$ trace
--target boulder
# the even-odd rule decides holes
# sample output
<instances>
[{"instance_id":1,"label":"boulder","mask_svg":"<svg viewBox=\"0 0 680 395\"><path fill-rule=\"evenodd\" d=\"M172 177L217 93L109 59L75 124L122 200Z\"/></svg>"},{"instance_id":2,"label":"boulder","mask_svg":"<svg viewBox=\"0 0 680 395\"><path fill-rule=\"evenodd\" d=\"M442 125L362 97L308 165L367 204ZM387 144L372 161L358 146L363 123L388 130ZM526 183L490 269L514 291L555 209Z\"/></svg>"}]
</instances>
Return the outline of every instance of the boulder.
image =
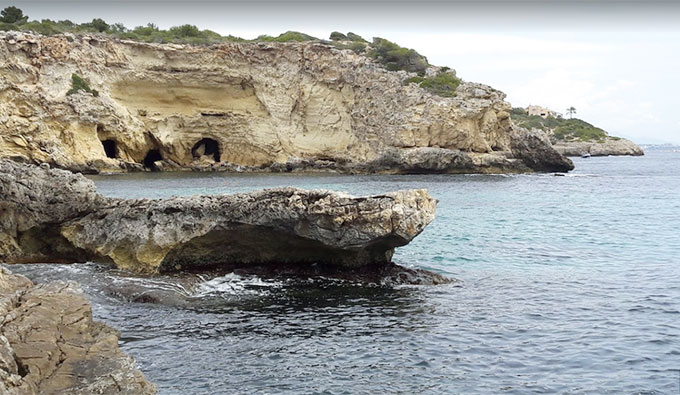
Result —
<instances>
[{"instance_id":1,"label":"boulder","mask_svg":"<svg viewBox=\"0 0 680 395\"><path fill-rule=\"evenodd\" d=\"M513 127L511 134L513 137L511 140L511 150L515 158L519 158L529 167L537 171L552 172L566 172L574 169L574 165L572 161L562 155L553 148L547 135L543 132L537 129L529 130L518 127Z\"/></svg>"}]
</instances>

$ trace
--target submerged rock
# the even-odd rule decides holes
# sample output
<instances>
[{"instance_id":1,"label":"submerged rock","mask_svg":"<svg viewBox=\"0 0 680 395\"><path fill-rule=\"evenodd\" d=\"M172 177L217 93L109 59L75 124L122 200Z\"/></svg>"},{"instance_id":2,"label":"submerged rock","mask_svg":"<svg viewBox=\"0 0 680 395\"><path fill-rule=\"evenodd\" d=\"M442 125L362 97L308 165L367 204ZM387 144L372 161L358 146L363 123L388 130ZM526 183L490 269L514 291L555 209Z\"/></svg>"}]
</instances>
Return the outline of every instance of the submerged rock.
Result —
<instances>
[{"instance_id":1,"label":"submerged rock","mask_svg":"<svg viewBox=\"0 0 680 395\"><path fill-rule=\"evenodd\" d=\"M96 193L93 183L82 176L64 171L0 160L0 210L3 220L0 236L0 260L7 262L82 261L88 260L113 262L118 267L138 272L155 273L164 271L195 270L234 264L241 266L294 264L299 265L321 264L338 268L357 268L390 264L394 248L405 245L420 233L434 218L436 202L425 190L408 190L367 197L358 197L327 191L308 191L295 188L283 188L232 195L181 197L160 200L140 199L130 200L106 198Z\"/></svg>"},{"instance_id":2,"label":"submerged rock","mask_svg":"<svg viewBox=\"0 0 680 395\"><path fill-rule=\"evenodd\" d=\"M133 359L121 352L118 346L119 333L106 325L92 320L91 307L76 283L59 281L36 285L23 276L13 274L0 266L0 393L21 395L30 394L156 394L155 386L147 381L136 367Z\"/></svg>"}]
</instances>

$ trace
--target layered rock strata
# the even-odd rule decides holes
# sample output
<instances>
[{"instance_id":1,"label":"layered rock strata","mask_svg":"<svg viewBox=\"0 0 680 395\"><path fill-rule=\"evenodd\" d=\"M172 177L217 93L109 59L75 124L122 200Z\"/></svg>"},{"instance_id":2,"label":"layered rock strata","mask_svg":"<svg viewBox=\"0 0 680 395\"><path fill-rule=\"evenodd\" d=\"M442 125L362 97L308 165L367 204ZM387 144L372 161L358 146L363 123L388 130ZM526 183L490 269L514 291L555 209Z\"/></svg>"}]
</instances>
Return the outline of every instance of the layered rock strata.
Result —
<instances>
[{"instance_id":1,"label":"layered rock strata","mask_svg":"<svg viewBox=\"0 0 680 395\"><path fill-rule=\"evenodd\" d=\"M532 154L518 156L514 147L526 145L525 133L512 125L504 93L482 84L463 82L452 99L437 96L406 80L416 74L390 71L364 55L317 42L291 43L229 43L204 47L185 45L140 43L95 36L43 36L14 32L0 32L0 156L84 172L146 170L243 170L278 171L301 170L406 173L434 172L451 173L569 171L574 164L553 151L548 142L542 142ZM86 79L99 94L80 92L68 95L72 73ZM434 67L427 71L429 75L441 71Z\"/></svg>"},{"instance_id":2,"label":"layered rock strata","mask_svg":"<svg viewBox=\"0 0 680 395\"><path fill-rule=\"evenodd\" d=\"M434 219L436 201L424 190L409 190L368 197L356 197L328 191L309 191L293 188L284 188L232 195L181 197L160 200L140 199L130 200L107 198L97 194L93 183L82 176L43 165L39 167L0 159L0 213L3 219L0 229L0 260L6 262L84 261L88 260L111 261L121 268L139 272L152 273L164 271L191 270L237 264L242 266L288 264L304 265L321 264L336 267L354 268L389 264L395 247L406 245Z\"/></svg>"},{"instance_id":3,"label":"layered rock strata","mask_svg":"<svg viewBox=\"0 0 680 395\"><path fill-rule=\"evenodd\" d=\"M10 395L51 394L125 394L134 395L156 394L155 386L147 381L136 367L133 359L121 352L118 346L119 333L104 324L92 320L91 307L76 283L58 281L36 285L23 276L13 274L0 266L0 393Z\"/></svg>"},{"instance_id":4,"label":"layered rock strata","mask_svg":"<svg viewBox=\"0 0 680 395\"><path fill-rule=\"evenodd\" d=\"M603 141L587 142L580 142L576 141L572 142L559 141L553 145L555 150L561 154L567 156L581 156L587 154L594 156L641 156L645 154L641 148L630 140L620 138L608 138Z\"/></svg>"}]
</instances>

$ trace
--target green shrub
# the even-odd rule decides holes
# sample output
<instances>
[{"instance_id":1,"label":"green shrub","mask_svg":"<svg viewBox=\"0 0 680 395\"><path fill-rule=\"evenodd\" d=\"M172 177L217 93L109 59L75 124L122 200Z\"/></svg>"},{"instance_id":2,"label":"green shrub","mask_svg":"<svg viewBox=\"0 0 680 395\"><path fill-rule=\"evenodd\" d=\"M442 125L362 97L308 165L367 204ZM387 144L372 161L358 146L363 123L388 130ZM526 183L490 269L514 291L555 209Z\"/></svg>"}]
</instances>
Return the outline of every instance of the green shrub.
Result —
<instances>
[{"instance_id":1,"label":"green shrub","mask_svg":"<svg viewBox=\"0 0 680 395\"><path fill-rule=\"evenodd\" d=\"M462 81L452 72L439 72L436 76L428 77L416 76L408 78L404 82L405 84L414 83L425 89L431 93L444 97L454 97L456 90Z\"/></svg>"},{"instance_id":2,"label":"green shrub","mask_svg":"<svg viewBox=\"0 0 680 395\"><path fill-rule=\"evenodd\" d=\"M67 96L75 93L82 90L91 94L96 97L99 95L98 91L90 88L88 82L84 79L80 77L76 74L72 74L72 88L67 92Z\"/></svg>"},{"instance_id":3,"label":"green shrub","mask_svg":"<svg viewBox=\"0 0 680 395\"><path fill-rule=\"evenodd\" d=\"M424 77L416 76L409 78L404 81L405 84L414 83L419 84L426 80Z\"/></svg>"},{"instance_id":4,"label":"green shrub","mask_svg":"<svg viewBox=\"0 0 680 395\"><path fill-rule=\"evenodd\" d=\"M597 141L601 141L607 137L607 133L605 131L579 119L566 119L553 129L553 134L556 139L563 140Z\"/></svg>"},{"instance_id":5,"label":"green shrub","mask_svg":"<svg viewBox=\"0 0 680 395\"><path fill-rule=\"evenodd\" d=\"M193 25L186 24L184 25L171 27L168 32L173 36L178 38L195 37L200 37L201 31L197 27Z\"/></svg>"},{"instance_id":6,"label":"green shrub","mask_svg":"<svg viewBox=\"0 0 680 395\"><path fill-rule=\"evenodd\" d=\"M373 39L372 48L368 55L385 65L387 69L391 71L404 70L411 72L422 73L426 70L429 65L426 58L415 51L415 50L402 47L388 40L377 37Z\"/></svg>"},{"instance_id":7,"label":"green shrub","mask_svg":"<svg viewBox=\"0 0 680 395\"><path fill-rule=\"evenodd\" d=\"M15 24L21 24L27 22L28 16L24 16L22 10L14 6L9 6L0 11L0 22Z\"/></svg>"},{"instance_id":8,"label":"green shrub","mask_svg":"<svg viewBox=\"0 0 680 395\"><path fill-rule=\"evenodd\" d=\"M19 27L11 23L0 22L0 31L14 31L19 30Z\"/></svg>"},{"instance_id":9,"label":"green shrub","mask_svg":"<svg viewBox=\"0 0 680 395\"><path fill-rule=\"evenodd\" d=\"M318 39L312 36L303 33L292 31L288 31L276 37L266 35L262 35L256 38L254 41L259 42L295 42L314 41L318 41Z\"/></svg>"},{"instance_id":10,"label":"green shrub","mask_svg":"<svg viewBox=\"0 0 680 395\"><path fill-rule=\"evenodd\" d=\"M40 22L36 21L32 21L25 24L21 26L21 30L29 31L37 33L48 36L56 34L62 33L62 30L58 28L58 26L56 23L49 20L44 20Z\"/></svg>"},{"instance_id":11,"label":"green shrub","mask_svg":"<svg viewBox=\"0 0 680 395\"><path fill-rule=\"evenodd\" d=\"M90 23L91 27L98 32L104 32L108 30L109 26L103 19L99 18L94 18Z\"/></svg>"},{"instance_id":12,"label":"green shrub","mask_svg":"<svg viewBox=\"0 0 680 395\"><path fill-rule=\"evenodd\" d=\"M462 81L454 74L449 72L441 72L435 76L426 78L419 85L434 94L445 97L454 97L456 90Z\"/></svg>"},{"instance_id":13,"label":"green shrub","mask_svg":"<svg viewBox=\"0 0 680 395\"><path fill-rule=\"evenodd\" d=\"M534 128L552 133L554 140L601 141L609 137L605 131L577 118L569 119L565 119L561 117L548 117L544 118L537 115L528 115L526 111L522 108L513 108L510 112L513 122L518 125L530 129Z\"/></svg>"},{"instance_id":14,"label":"green shrub","mask_svg":"<svg viewBox=\"0 0 680 395\"><path fill-rule=\"evenodd\" d=\"M335 31L330 34L330 40L335 41L344 41L348 39L347 36L339 32Z\"/></svg>"},{"instance_id":15,"label":"green shrub","mask_svg":"<svg viewBox=\"0 0 680 395\"><path fill-rule=\"evenodd\" d=\"M145 26L138 26L133 29L132 32L133 33L138 36L146 36L144 37L150 36L154 33L159 32L159 31L158 27L154 24L150 23Z\"/></svg>"},{"instance_id":16,"label":"green shrub","mask_svg":"<svg viewBox=\"0 0 680 395\"><path fill-rule=\"evenodd\" d=\"M108 31L113 34L118 34L127 32L129 30L121 23L115 23L111 25L110 24Z\"/></svg>"},{"instance_id":17,"label":"green shrub","mask_svg":"<svg viewBox=\"0 0 680 395\"><path fill-rule=\"evenodd\" d=\"M356 53L364 53L366 50L366 43L357 41L350 43L348 48Z\"/></svg>"},{"instance_id":18,"label":"green shrub","mask_svg":"<svg viewBox=\"0 0 680 395\"><path fill-rule=\"evenodd\" d=\"M352 32L348 32L347 35L347 39L351 41L367 43L367 41L362 37Z\"/></svg>"}]
</instances>

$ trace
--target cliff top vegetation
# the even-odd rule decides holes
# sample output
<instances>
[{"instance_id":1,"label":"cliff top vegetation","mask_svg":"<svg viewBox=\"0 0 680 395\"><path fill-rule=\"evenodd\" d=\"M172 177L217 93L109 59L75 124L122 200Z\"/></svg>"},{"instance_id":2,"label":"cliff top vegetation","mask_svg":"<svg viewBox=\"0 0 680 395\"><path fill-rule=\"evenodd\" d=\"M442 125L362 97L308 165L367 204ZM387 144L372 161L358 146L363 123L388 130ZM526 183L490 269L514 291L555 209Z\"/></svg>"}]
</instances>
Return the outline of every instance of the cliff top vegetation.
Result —
<instances>
[{"instance_id":1,"label":"cliff top vegetation","mask_svg":"<svg viewBox=\"0 0 680 395\"><path fill-rule=\"evenodd\" d=\"M383 38L375 37L370 42L353 32L343 33L335 31L330 34L330 40L323 40L301 32L289 31L276 36L262 35L250 40L230 35L224 36L210 30L202 30L191 24L175 26L165 30L152 23L130 29L120 23L110 24L100 18L96 18L89 22L78 24L68 20L55 21L47 19L29 21L28 16L24 15L22 10L11 5L0 12L0 31L14 31L31 32L49 36L60 34L99 34L117 38L150 43L173 43L199 45L207 45L230 42L318 42L332 45L340 49L347 49L364 54L391 71L404 71L416 73L418 77L407 79L407 83L414 82L431 93L446 97L453 97L461 81L448 67L442 67L436 76L425 77L425 71L431 66L426 58L413 49L402 47L395 43Z\"/></svg>"},{"instance_id":2,"label":"cliff top vegetation","mask_svg":"<svg viewBox=\"0 0 680 395\"><path fill-rule=\"evenodd\" d=\"M537 115L529 115L524 108L513 108L511 111L511 118L516 125L530 129L536 128L551 133L554 139L560 141L602 141L607 138L618 139L617 137L610 137L606 131L578 118L567 119L560 116L555 117L549 116L545 118Z\"/></svg>"}]
</instances>

